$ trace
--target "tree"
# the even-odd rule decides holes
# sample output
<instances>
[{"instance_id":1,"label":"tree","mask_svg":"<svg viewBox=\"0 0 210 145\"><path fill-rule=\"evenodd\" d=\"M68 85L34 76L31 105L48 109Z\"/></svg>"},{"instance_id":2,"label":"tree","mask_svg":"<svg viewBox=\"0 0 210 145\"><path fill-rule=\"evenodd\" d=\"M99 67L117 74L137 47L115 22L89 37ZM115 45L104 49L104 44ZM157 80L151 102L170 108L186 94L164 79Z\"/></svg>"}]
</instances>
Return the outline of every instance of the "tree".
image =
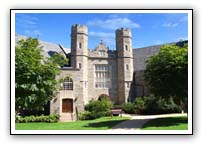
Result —
<instances>
[{"instance_id":1,"label":"tree","mask_svg":"<svg viewBox=\"0 0 210 145\"><path fill-rule=\"evenodd\" d=\"M60 65L64 64L68 61L61 55L57 54L51 58L42 56L42 49L40 48L38 40L33 38L29 38L25 40L23 39L18 42L15 48L15 101L16 111L24 115L24 111L38 111L43 110L45 105L55 96L58 89L59 89L58 84L58 80L55 79L56 75L58 75L60 71L59 69ZM58 64L56 60L60 60Z\"/></svg>"},{"instance_id":2,"label":"tree","mask_svg":"<svg viewBox=\"0 0 210 145\"><path fill-rule=\"evenodd\" d=\"M144 77L145 75L145 80L148 84L150 91L156 95L157 96L169 97L171 96L182 101L186 101L188 94L188 46L184 44L184 47L180 47L175 45L165 45L163 46L162 46L158 54L150 57L147 61L146 63L147 63L145 72Z\"/></svg>"}]
</instances>

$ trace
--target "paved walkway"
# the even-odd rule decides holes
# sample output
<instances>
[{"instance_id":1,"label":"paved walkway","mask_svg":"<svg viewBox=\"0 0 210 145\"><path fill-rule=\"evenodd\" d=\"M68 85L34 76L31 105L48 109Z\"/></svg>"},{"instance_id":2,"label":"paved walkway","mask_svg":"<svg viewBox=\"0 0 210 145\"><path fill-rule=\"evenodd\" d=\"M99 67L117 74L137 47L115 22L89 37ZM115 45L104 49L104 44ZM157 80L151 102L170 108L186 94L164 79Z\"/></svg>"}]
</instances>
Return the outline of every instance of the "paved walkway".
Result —
<instances>
[{"instance_id":1,"label":"paved walkway","mask_svg":"<svg viewBox=\"0 0 210 145\"><path fill-rule=\"evenodd\" d=\"M173 117L184 116L185 116L188 114L183 113L185 114L171 114L155 115L137 115L123 114L122 116L126 117L130 117L132 119L125 121L124 121L118 124L111 128L113 129L110 130L117 130L115 129L123 130L121 129L126 130L136 130L142 127L147 121L157 118Z\"/></svg>"}]
</instances>

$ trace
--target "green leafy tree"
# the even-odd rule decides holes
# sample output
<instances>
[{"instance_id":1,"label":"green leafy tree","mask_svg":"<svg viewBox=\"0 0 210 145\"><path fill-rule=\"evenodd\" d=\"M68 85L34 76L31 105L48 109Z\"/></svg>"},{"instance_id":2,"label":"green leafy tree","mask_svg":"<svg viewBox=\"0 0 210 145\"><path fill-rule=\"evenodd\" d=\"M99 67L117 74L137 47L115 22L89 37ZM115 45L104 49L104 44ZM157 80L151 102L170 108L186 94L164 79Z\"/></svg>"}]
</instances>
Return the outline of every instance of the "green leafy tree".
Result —
<instances>
[{"instance_id":1,"label":"green leafy tree","mask_svg":"<svg viewBox=\"0 0 210 145\"><path fill-rule=\"evenodd\" d=\"M62 67L67 64L68 61L67 61L65 57L64 57L60 54L59 53L55 53L52 57L49 58L51 61L59 67Z\"/></svg>"},{"instance_id":2,"label":"green leafy tree","mask_svg":"<svg viewBox=\"0 0 210 145\"><path fill-rule=\"evenodd\" d=\"M150 57L147 61L146 69L145 72L144 77L145 75L145 81L147 82L151 92L158 96L168 97L172 96L178 100L183 102L184 101L186 102L188 94L188 46L184 44L184 47L180 47L175 45L164 45L160 50L158 54Z\"/></svg>"},{"instance_id":3,"label":"green leafy tree","mask_svg":"<svg viewBox=\"0 0 210 145\"><path fill-rule=\"evenodd\" d=\"M24 39L20 40L16 45L15 50L15 101L16 111L24 115L24 111L34 111L34 110L38 111L43 110L45 105L54 97L56 93L59 88L58 85L58 81L54 78L60 73L59 67L65 64L67 61L62 55L58 54L51 57L44 57L42 54L42 49L40 48L38 40L33 38L29 38L25 40ZM57 64L56 60L59 60Z\"/></svg>"}]
</instances>

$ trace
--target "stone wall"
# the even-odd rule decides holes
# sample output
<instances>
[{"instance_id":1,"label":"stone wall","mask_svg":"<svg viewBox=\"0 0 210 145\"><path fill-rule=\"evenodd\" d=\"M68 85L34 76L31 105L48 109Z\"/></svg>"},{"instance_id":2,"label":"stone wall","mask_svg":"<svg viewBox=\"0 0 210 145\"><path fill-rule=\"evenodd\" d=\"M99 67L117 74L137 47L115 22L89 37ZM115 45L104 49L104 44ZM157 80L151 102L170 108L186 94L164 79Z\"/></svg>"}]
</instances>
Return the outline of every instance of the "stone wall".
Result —
<instances>
[{"instance_id":1,"label":"stone wall","mask_svg":"<svg viewBox=\"0 0 210 145\"><path fill-rule=\"evenodd\" d=\"M146 61L149 57L154 55L158 53L162 45L156 45L154 46L146 47L137 49L133 49L133 54L134 60L133 58L134 66L134 84L134 89L135 97L144 96L150 95L149 94L149 90L144 80L144 71L146 68Z\"/></svg>"},{"instance_id":2,"label":"stone wall","mask_svg":"<svg viewBox=\"0 0 210 145\"><path fill-rule=\"evenodd\" d=\"M159 52L161 45L156 45L154 46L145 47L143 48L133 49L134 65L134 71L143 70L147 69L146 68L146 63L145 63L148 58L149 57Z\"/></svg>"},{"instance_id":3,"label":"stone wall","mask_svg":"<svg viewBox=\"0 0 210 145\"><path fill-rule=\"evenodd\" d=\"M117 95L117 76L116 57L116 53L112 51L108 50L108 49L105 44L101 42L94 50L90 51L89 50L88 67L88 99L90 100L95 99L93 100L97 100L100 95L102 94L106 94L111 98L109 99L113 100L116 104L118 100ZM95 88L95 65L98 64L105 64L109 66L110 70L110 77L111 85L107 88ZM102 51L105 53L102 55L100 55L100 51Z\"/></svg>"},{"instance_id":4,"label":"stone wall","mask_svg":"<svg viewBox=\"0 0 210 145\"><path fill-rule=\"evenodd\" d=\"M135 80L134 84L135 82L135 87L134 92L135 90L135 96L137 97L141 96L145 96L149 95L149 90L144 80L144 70L140 70L142 71L136 71L134 75L134 80Z\"/></svg>"},{"instance_id":5,"label":"stone wall","mask_svg":"<svg viewBox=\"0 0 210 145\"><path fill-rule=\"evenodd\" d=\"M76 114L76 107L79 112L80 112L84 110L84 96L83 92L84 84L81 80L82 77L79 69L69 68L64 68L61 70L61 74L55 79L63 79L67 76L69 76L72 78L73 82L73 90L60 90L60 91L55 98L51 101L50 108L50 112L51 114L54 113L61 115L61 116L66 114L67 113L62 113L62 99L73 99L73 115L75 118Z\"/></svg>"}]
</instances>

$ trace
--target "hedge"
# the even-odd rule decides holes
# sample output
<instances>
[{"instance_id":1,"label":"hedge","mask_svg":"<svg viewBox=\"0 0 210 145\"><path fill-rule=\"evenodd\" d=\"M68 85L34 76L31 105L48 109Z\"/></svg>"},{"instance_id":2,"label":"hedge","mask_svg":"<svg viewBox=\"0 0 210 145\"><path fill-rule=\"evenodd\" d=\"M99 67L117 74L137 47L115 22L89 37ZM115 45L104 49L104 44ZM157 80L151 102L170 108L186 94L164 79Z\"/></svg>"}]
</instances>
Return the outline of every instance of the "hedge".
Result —
<instances>
[{"instance_id":1,"label":"hedge","mask_svg":"<svg viewBox=\"0 0 210 145\"><path fill-rule=\"evenodd\" d=\"M24 123L39 122L46 122L51 123L58 122L59 120L59 116L55 114L51 114L53 115L45 116L43 115L39 116L35 116L33 115L24 117L18 116L16 116L15 121L17 123Z\"/></svg>"}]
</instances>

